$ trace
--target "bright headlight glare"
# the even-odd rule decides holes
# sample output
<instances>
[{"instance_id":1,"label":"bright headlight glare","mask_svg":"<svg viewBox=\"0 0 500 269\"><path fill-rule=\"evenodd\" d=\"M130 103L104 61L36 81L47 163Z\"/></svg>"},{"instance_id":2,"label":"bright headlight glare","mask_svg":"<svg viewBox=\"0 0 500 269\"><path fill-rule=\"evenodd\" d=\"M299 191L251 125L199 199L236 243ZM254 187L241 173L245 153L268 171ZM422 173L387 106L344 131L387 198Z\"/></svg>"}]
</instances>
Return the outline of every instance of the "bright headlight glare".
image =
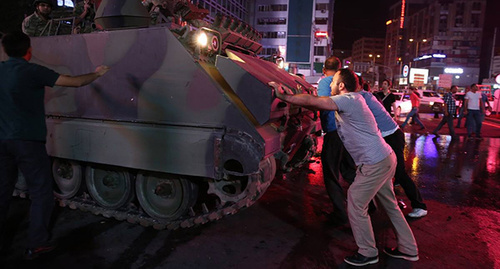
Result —
<instances>
[{"instance_id":1,"label":"bright headlight glare","mask_svg":"<svg viewBox=\"0 0 500 269\"><path fill-rule=\"evenodd\" d=\"M431 107L433 104L434 106L434 102L430 102Z\"/></svg>"},{"instance_id":2,"label":"bright headlight glare","mask_svg":"<svg viewBox=\"0 0 500 269\"><path fill-rule=\"evenodd\" d=\"M278 59L277 62L276 62L279 68L282 69L284 68L284 61L282 59Z\"/></svg>"},{"instance_id":3,"label":"bright headlight glare","mask_svg":"<svg viewBox=\"0 0 500 269\"><path fill-rule=\"evenodd\" d=\"M202 32L198 34L197 39L197 44L202 47L206 47L208 43L208 38L206 34L207 33Z\"/></svg>"}]
</instances>

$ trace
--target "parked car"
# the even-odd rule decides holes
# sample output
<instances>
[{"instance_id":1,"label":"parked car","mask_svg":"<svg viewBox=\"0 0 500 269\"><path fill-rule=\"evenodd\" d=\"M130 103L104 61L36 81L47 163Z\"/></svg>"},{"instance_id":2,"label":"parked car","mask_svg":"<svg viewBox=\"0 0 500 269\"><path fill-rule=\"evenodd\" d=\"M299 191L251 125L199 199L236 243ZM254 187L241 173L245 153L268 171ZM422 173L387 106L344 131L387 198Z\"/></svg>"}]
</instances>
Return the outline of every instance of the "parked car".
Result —
<instances>
[{"instance_id":1,"label":"parked car","mask_svg":"<svg viewBox=\"0 0 500 269\"><path fill-rule=\"evenodd\" d=\"M407 93L397 92L392 93L395 95L396 99L396 108L397 110L395 114L397 115L406 114L410 112L412 108L411 102L410 99L410 95Z\"/></svg>"},{"instance_id":2,"label":"parked car","mask_svg":"<svg viewBox=\"0 0 500 269\"><path fill-rule=\"evenodd\" d=\"M426 113L436 113L434 112L442 113L444 108L444 103L443 101L435 91L429 90L418 90L419 94L420 94L421 100L419 110L419 112Z\"/></svg>"}]
</instances>

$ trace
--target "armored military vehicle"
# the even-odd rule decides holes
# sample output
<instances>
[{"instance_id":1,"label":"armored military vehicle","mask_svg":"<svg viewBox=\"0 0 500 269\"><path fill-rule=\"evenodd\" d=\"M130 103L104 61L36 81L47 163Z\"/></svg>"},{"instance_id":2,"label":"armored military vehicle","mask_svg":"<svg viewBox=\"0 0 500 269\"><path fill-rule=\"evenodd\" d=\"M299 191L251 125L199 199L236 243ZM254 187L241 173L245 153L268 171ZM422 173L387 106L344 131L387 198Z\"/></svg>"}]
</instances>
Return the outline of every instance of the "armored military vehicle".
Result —
<instances>
[{"instance_id":1,"label":"armored military vehicle","mask_svg":"<svg viewBox=\"0 0 500 269\"><path fill-rule=\"evenodd\" d=\"M275 63L259 59L256 55L261 49L258 33L247 24L225 16L218 16L212 24L202 21L208 11L194 6L188 1L163 1L163 6L156 8L153 18L138 0L102 0L96 12L95 24L98 30L94 33L32 37L33 62L46 66L63 74L77 74L88 73L103 64L111 67L110 71L94 83L78 89L59 87L46 89L47 150L53 161L53 173L56 187L55 194L61 205L160 229L175 229L213 221L251 205L265 192L273 179L277 169L291 169L308 160L316 149L315 133L320 131L316 112L286 104L275 98L267 82L274 81L284 84L297 92L313 91L311 85L279 68Z\"/></svg>"}]
</instances>

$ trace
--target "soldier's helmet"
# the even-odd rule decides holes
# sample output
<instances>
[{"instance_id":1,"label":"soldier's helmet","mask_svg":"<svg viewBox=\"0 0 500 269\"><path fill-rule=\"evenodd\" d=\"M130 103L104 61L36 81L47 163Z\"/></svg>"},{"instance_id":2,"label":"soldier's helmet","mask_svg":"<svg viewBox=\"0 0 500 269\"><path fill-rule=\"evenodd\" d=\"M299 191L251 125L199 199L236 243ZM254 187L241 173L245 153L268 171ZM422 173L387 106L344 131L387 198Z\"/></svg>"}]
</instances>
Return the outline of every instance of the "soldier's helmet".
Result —
<instances>
[{"instance_id":1,"label":"soldier's helmet","mask_svg":"<svg viewBox=\"0 0 500 269\"><path fill-rule=\"evenodd\" d=\"M44 3L48 4L52 7L54 7L54 4L52 0L34 0L33 5L33 7L35 7L40 3Z\"/></svg>"}]
</instances>

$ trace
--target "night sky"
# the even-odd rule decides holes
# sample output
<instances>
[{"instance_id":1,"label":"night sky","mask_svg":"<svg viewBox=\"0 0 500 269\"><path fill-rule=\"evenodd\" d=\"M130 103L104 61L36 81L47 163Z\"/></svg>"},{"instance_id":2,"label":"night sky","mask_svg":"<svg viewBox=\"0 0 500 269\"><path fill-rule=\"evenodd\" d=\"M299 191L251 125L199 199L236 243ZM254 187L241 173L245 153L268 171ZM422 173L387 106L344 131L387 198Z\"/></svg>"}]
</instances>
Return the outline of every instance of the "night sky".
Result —
<instances>
[{"instance_id":1,"label":"night sky","mask_svg":"<svg viewBox=\"0 0 500 269\"><path fill-rule=\"evenodd\" d=\"M393 0L377 0L367 1L345 0L336 0L334 10L334 24L333 28L334 34L334 49L343 49L350 50L354 41L362 37L376 37L385 38L385 23L388 18L388 8L397 1Z\"/></svg>"}]
</instances>

